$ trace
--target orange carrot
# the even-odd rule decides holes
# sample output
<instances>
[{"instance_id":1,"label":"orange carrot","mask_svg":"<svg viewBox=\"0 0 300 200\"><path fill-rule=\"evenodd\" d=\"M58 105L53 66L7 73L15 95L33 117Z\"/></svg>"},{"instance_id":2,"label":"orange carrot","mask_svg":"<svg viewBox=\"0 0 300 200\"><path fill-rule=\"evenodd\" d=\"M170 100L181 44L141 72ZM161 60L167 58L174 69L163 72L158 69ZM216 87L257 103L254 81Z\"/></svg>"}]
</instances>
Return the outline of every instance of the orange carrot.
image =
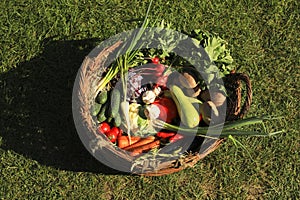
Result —
<instances>
[{"instance_id":1,"label":"orange carrot","mask_svg":"<svg viewBox=\"0 0 300 200\"><path fill-rule=\"evenodd\" d=\"M130 150L130 149L138 147L152 142L155 140L155 136L148 136L148 137L140 139L139 141L131 145L124 148L124 150Z\"/></svg>"},{"instance_id":2,"label":"orange carrot","mask_svg":"<svg viewBox=\"0 0 300 200\"><path fill-rule=\"evenodd\" d=\"M119 137L118 137L117 141L118 147L122 149L128 146L129 146L129 137L127 136L121 136ZM131 136L131 144L135 144L137 142L141 139L141 137L133 136Z\"/></svg>"},{"instance_id":3,"label":"orange carrot","mask_svg":"<svg viewBox=\"0 0 300 200\"><path fill-rule=\"evenodd\" d=\"M132 152L131 155L134 156L138 155L144 152L146 152L152 149L156 148L160 146L160 140L156 140L152 142L141 146L135 147L137 148L132 148L129 150L127 150Z\"/></svg>"}]
</instances>

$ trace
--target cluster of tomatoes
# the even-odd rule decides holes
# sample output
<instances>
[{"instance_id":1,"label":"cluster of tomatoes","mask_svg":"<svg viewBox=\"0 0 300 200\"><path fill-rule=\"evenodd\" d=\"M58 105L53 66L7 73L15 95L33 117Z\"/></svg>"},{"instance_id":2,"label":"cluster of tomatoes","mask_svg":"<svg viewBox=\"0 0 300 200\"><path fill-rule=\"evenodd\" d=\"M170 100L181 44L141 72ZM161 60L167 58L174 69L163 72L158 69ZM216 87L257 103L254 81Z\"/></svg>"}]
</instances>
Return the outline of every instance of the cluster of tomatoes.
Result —
<instances>
[{"instance_id":1,"label":"cluster of tomatoes","mask_svg":"<svg viewBox=\"0 0 300 200\"><path fill-rule=\"evenodd\" d=\"M98 133L105 134L109 140L113 143L115 143L118 137L122 136L123 132L122 129L121 129L117 127L110 127L110 126L107 122L103 122L99 124L98 129Z\"/></svg>"}]
</instances>

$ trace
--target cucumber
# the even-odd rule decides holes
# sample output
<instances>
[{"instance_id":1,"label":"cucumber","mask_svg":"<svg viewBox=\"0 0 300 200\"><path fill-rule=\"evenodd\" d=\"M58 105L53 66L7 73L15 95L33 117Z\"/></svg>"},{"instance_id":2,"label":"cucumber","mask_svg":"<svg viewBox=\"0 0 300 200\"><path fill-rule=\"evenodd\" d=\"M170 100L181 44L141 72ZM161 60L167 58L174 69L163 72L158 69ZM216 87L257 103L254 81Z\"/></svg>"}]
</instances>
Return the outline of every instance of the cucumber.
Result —
<instances>
[{"instance_id":1,"label":"cucumber","mask_svg":"<svg viewBox=\"0 0 300 200\"><path fill-rule=\"evenodd\" d=\"M114 126L119 127L120 126L122 122L120 114L117 114L114 119Z\"/></svg>"},{"instance_id":2,"label":"cucumber","mask_svg":"<svg viewBox=\"0 0 300 200\"><path fill-rule=\"evenodd\" d=\"M112 117L108 117L107 122L109 123L114 119Z\"/></svg>"},{"instance_id":3,"label":"cucumber","mask_svg":"<svg viewBox=\"0 0 300 200\"><path fill-rule=\"evenodd\" d=\"M93 116L97 116L100 111L102 104L95 103L93 106L92 110L92 114Z\"/></svg>"},{"instance_id":4,"label":"cucumber","mask_svg":"<svg viewBox=\"0 0 300 200\"><path fill-rule=\"evenodd\" d=\"M98 115L98 121L100 117L102 120L105 116L106 118L105 114L107 110L108 106L108 103L105 103L102 107Z\"/></svg>"},{"instance_id":5,"label":"cucumber","mask_svg":"<svg viewBox=\"0 0 300 200\"><path fill-rule=\"evenodd\" d=\"M102 116L98 115L98 119L97 117L99 123L105 122L104 121L108 118L104 115L100 115Z\"/></svg>"},{"instance_id":6,"label":"cucumber","mask_svg":"<svg viewBox=\"0 0 300 200\"><path fill-rule=\"evenodd\" d=\"M199 123L199 114L193 105L190 98L184 95L183 91L177 86L176 85L172 85L170 88L172 97L175 103L181 120L183 124L190 128L192 128L196 127Z\"/></svg>"},{"instance_id":7,"label":"cucumber","mask_svg":"<svg viewBox=\"0 0 300 200\"><path fill-rule=\"evenodd\" d=\"M114 118L118 113L119 115L119 110L121 97L120 92L118 89L113 89L112 93L111 91L110 110L110 116Z\"/></svg>"},{"instance_id":8,"label":"cucumber","mask_svg":"<svg viewBox=\"0 0 300 200\"><path fill-rule=\"evenodd\" d=\"M105 90L101 92L97 95L96 99L98 103L103 104L107 102L108 96L108 92Z\"/></svg>"}]
</instances>

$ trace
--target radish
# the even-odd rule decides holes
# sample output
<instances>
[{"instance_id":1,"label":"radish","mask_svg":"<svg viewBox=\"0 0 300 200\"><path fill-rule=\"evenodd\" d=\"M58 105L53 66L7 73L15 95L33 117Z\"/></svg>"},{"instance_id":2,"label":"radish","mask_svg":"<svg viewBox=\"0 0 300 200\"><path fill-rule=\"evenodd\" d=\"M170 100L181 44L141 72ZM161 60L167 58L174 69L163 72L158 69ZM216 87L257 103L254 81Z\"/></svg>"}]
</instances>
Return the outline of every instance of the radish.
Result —
<instances>
[{"instance_id":1,"label":"radish","mask_svg":"<svg viewBox=\"0 0 300 200\"><path fill-rule=\"evenodd\" d=\"M153 76L154 75L156 77L160 77L162 75L166 68L165 65L161 64L148 64L147 66L141 67L137 69L134 70L134 72L139 74L140 75L149 75Z\"/></svg>"},{"instance_id":2,"label":"radish","mask_svg":"<svg viewBox=\"0 0 300 200\"><path fill-rule=\"evenodd\" d=\"M165 70L165 66L162 64L157 64L155 68L156 69L156 73L157 72L163 73Z\"/></svg>"},{"instance_id":3,"label":"radish","mask_svg":"<svg viewBox=\"0 0 300 200\"><path fill-rule=\"evenodd\" d=\"M156 84L159 86L161 86L165 88L167 87L168 75L166 75L158 77Z\"/></svg>"}]
</instances>

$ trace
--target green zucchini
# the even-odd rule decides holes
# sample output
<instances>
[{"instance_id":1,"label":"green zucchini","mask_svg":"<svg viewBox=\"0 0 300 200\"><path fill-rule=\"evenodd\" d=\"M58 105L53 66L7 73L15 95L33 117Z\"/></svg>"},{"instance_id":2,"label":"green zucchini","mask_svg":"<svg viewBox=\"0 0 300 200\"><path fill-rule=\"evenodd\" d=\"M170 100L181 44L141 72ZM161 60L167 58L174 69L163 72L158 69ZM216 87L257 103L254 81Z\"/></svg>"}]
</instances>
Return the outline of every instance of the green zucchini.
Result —
<instances>
[{"instance_id":1,"label":"green zucchini","mask_svg":"<svg viewBox=\"0 0 300 200\"><path fill-rule=\"evenodd\" d=\"M201 104L199 105L203 104L203 102L194 97L192 97L186 96L186 97L189 101L189 102L193 104L194 103Z\"/></svg>"},{"instance_id":2,"label":"green zucchini","mask_svg":"<svg viewBox=\"0 0 300 200\"><path fill-rule=\"evenodd\" d=\"M199 123L199 114L196 109L193 105L189 97L185 96L182 90L177 86L176 85L172 85L170 88L171 94L173 99L175 103L181 120L184 125L190 128L192 128L196 127Z\"/></svg>"}]
</instances>

